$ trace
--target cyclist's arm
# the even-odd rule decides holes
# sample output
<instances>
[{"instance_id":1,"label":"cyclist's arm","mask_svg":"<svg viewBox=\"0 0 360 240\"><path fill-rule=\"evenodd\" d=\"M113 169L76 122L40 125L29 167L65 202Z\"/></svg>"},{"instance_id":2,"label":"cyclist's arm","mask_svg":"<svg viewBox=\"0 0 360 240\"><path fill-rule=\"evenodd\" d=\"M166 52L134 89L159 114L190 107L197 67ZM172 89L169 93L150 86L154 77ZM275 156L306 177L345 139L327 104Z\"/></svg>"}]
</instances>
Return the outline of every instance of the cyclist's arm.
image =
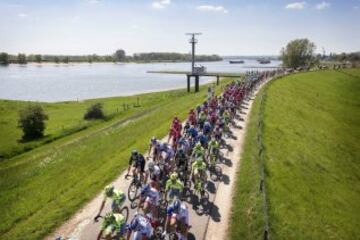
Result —
<instances>
[{"instance_id":1,"label":"cyclist's arm","mask_svg":"<svg viewBox=\"0 0 360 240\"><path fill-rule=\"evenodd\" d=\"M101 205L99 210L98 215L100 215L105 205L106 201L107 198L105 196L104 198Z\"/></svg>"}]
</instances>

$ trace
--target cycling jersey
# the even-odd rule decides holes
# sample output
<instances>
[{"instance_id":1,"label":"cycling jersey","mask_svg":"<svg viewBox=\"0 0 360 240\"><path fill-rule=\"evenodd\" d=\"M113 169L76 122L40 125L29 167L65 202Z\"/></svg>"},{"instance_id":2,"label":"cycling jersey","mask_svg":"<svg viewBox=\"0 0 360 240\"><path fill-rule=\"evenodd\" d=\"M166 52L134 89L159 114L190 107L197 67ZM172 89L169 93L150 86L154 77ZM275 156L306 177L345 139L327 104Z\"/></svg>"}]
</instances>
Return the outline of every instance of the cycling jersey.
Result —
<instances>
[{"instance_id":1,"label":"cycling jersey","mask_svg":"<svg viewBox=\"0 0 360 240\"><path fill-rule=\"evenodd\" d=\"M159 192L156 188L150 187L145 187L142 189L141 196L143 198L145 198L145 201L151 203L153 205L158 206L159 204L160 196Z\"/></svg>"},{"instance_id":2,"label":"cycling jersey","mask_svg":"<svg viewBox=\"0 0 360 240\"><path fill-rule=\"evenodd\" d=\"M193 148L193 151L192 156L197 156L201 157L204 156L204 151L205 151L203 147L200 145L201 146L197 145Z\"/></svg>"},{"instance_id":3,"label":"cycling jersey","mask_svg":"<svg viewBox=\"0 0 360 240\"><path fill-rule=\"evenodd\" d=\"M126 199L125 193L120 190L118 190L114 189L113 192L112 196L107 196L105 192L104 195L104 202L108 198L112 199L112 210L116 212L117 211L121 208Z\"/></svg>"},{"instance_id":4,"label":"cycling jersey","mask_svg":"<svg viewBox=\"0 0 360 240\"><path fill-rule=\"evenodd\" d=\"M181 181L177 179L176 181L172 181L170 178L169 180L167 180L165 188L165 191L167 191L171 189L178 190L182 191L184 187L184 186Z\"/></svg>"},{"instance_id":5,"label":"cycling jersey","mask_svg":"<svg viewBox=\"0 0 360 240\"><path fill-rule=\"evenodd\" d=\"M211 140L208 145L208 146L211 152L211 148L218 149L219 149L219 143L216 141L215 140Z\"/></svg>"},{"instance_id":6,"label":"cycling jersey","mask_svg":"<svg viewBox=\"0 0 360 240\"><path fill-rule=\"evenodd\" d=\"M134 219L135 218L137 219L138 223L135 227L129 226L129 230L134 231L135 233L132 239L135 240L140 240L142 236L147 236L145 237L150 238L152 235L153 229L151 225L151 224L147 218L141 215L135 215Z\"/></svg>"},{"instance_id":7,"label":"cycling jersey","mask_svg":"<svg viewBox=\"0 0 360 240\"><path fill-rule=\"evenodd\" d=\"M143 172L144 172L145 166L145 159L142 154L138 153L137 156L131 155L130 159L129 160L129 165L133 165L136 168L140 168L140 171Z\"/></svg>"},{"instance_id":8,"label":"cycling jersey","mask_svg":"<svg viewBox=\"0 0 360 240\"><path fill-rule=\"evenodd\" d=\"M115 232L120 234L121 236L124 235L126 228L125 229L126 224L126 220L124 216L122 214L114 213L114 217L111 222L107 219L104 220L100 229L104 231L105 235L108 235Z\"/></svg>"},{"instance_id":9,"label":"cycling jersey","mask_svg":"<svg viewBox=\"0 0 360 240\"><path fill-rule=\"evenodd\" d=\"M177 211L175 210L173 205L167 208L167 215L177 219L177 220L182 222L189 226L189 212L187 206L183 203L182 202L178 210Z\"/></svg>"},{"instance_id":10,"label":"cycling jersey","mask_svg":"<svg viewBox=\"0 0 360 240\"><path fill-rule=\"evenodd\" d=\"M206 168L206 163L205 165L204 161L194 161L194 163L192 163L192 166L193 170L205 170Z\"/></svg>"},{"instance_id":11,"label":"cycling jersey","mask_svg":"<svg viewBox=\"0 0 360 240\"><path fill-rule=\"evenodd\" d=\"M192 138L196 138L198 136L198 132L196 128L192 127L188 130L188 131L190 135Z\"/></svg>"}]
</instances>

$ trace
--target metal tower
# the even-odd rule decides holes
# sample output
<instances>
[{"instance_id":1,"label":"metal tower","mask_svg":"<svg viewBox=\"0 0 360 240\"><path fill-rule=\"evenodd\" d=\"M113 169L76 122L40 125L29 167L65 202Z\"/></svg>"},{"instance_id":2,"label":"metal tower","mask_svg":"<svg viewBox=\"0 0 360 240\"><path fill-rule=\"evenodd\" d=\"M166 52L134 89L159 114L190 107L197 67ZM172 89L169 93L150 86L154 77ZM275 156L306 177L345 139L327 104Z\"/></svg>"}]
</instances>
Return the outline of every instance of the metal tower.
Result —
<instances>
[{"instance_id":1,"label":"metal tower","mask_svg":"<svg viewBox=\"0 0 360 240\"><path fill-rule=\"evenodd\" d=\"M192 74L194 74L195 62L195 44L198 42L196 38L194 37L197 35L201 35L201 33L186 33L186 35L188 35L192 36L190 40L189 41L192 45L192 70Z\"/></svg>"}]
</instances>

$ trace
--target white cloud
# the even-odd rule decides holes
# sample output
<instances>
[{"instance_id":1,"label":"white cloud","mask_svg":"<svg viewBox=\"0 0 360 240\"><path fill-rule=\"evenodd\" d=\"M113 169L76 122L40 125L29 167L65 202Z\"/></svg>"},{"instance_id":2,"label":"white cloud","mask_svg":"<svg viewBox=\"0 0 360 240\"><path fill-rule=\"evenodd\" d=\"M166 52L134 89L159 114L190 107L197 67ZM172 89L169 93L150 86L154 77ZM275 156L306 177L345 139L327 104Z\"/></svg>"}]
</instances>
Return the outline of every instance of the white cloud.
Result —
<instances>
[{"instance_id":1,"label":"white cloud","mask_svg":"<svg viewBox=\"0 0 360 240\"><path fill-rule=\"evenodd\" d=\"M28 14L24 13L20 13L19 12L18 17L24 18L28 16Z\"/></svg>"},{"instance_id":2,"label":"white cloud","mask_svg":"<svg viewBox=\"0 0 360 240\"><path fill-rule=\"evenodd\" d=\"M227 12L229 11L222 6L205 5L200 5L202 6L197 6L196 9L200 11L215 12L229 13Z\"/></svg>"},{"instance_id":3,"label":"white cloud","mask_svg":"<svg viewBox=\"0 0 360 240\"><path fill-rule=\"evenodd\" d=\"M287 7L284 8L288 9L291 9L300 10L304 8L306 4L306 2L293 2L295 3L291 3L285 6Z\"/></svg>"},{"instance_id":4,"label":"white cloud","mask_svg":"<svg viewBox=\"0 0 360 240\"><path fill-rule=\"evenodd\" d=\"M157 1L156 1L152 3L152 7L156 9L163 9L167 7L169 4L170 6L171 0L159 0Z\"/></svg>"},{"instance_id":5,"label":"white cloud","mask_svg":"<svg viewBox=\"0 0 360 240\"><path fill-rule=\"evenodd\" d=\"M320 3L315 6L316 9L321 10L325 9L330 7L331 4L327 2L324 1Z\"/></svg>"}]
</instances>

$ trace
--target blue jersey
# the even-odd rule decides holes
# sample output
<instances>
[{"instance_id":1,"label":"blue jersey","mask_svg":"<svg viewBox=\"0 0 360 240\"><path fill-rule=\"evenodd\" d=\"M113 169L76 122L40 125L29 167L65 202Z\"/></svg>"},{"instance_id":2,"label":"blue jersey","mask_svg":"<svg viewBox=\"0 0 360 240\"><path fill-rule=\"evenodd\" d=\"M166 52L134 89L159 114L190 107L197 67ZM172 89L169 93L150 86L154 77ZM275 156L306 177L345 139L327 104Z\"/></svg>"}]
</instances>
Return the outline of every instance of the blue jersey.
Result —
<instances>
[{"instance_id":1,"label":"blue jersey","mask_svg":"<svg viewBox=\"0 0 360 240\"><path fill-rule=\"evenodd\" d=\"M188 130L190 131L188 131L192 138L196 138L198 135L198 130L197 132L196 128L192 127Z\"/></svg>"}]
</instances>

